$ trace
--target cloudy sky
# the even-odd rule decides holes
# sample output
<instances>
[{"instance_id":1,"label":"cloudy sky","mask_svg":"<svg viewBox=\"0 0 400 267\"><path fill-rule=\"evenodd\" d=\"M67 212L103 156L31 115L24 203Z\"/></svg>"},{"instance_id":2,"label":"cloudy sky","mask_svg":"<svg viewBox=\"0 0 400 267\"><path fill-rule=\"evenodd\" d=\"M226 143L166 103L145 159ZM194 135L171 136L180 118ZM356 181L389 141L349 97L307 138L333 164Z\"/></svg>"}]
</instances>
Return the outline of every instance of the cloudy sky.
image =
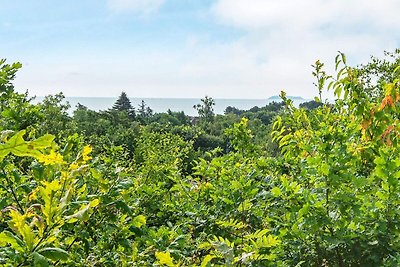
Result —
<instances>
[{"instance_id":1,"label":"cloudy sky","mask_svg":"<svg viewBox=\"0 0 400 267\"><path fill-rule=\"evenodd\" d=\"M122 91L126 91L130 97L201 97L208 95L217 98L245 98L260 99L275 95L284 89L290 95L298 95L309 98L317 94L313 84L311 64L319 59L331 66L338 49L346 54L350 63L354 65L367 61L371 55L382 56L384 50L392 51L400 46L400 27L398 16L400 9L400 1L396 0L238 0L31 0L0 0L0 58L7 58L9 62L18 61L24 64L14 84L21 91L28 89L31 94L41 96L62 91L68 96L117 96Z\"/></svg>"}]
</instances>

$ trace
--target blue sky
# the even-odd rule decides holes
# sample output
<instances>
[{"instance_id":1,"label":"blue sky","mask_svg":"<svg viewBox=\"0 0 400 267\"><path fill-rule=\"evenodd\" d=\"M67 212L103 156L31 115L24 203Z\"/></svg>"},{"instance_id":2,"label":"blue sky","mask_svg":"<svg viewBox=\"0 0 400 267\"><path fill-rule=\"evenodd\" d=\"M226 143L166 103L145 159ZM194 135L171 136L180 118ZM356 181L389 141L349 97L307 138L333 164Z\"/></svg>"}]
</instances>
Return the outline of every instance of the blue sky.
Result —
<instances>
[{"instance_id":1,"label":"blue sky","mask_svg":"<svg viewBox=\"0 0 400 267\"><path fill-rule=\"evenodd\" d=\"M0 7L0 57L23 63L23 68L19 73L14 85L21 91L28 89L30 94L42 96L62 91L68 96L115 96L124 90L132 97L201 97L208 95L217 98L265 98L285 90L291 95L311 97L317 93L313 85L310 65L317 59L324 61L329 69L338 50L346 53L352 64L364 63L371 55L382 56L384 50L392 50L400 46L400 28L397 17L400 7L400 1L340 0L218 0L54 0L19 0L7 1L3 0Z\"/></svg>"}]
</instances>

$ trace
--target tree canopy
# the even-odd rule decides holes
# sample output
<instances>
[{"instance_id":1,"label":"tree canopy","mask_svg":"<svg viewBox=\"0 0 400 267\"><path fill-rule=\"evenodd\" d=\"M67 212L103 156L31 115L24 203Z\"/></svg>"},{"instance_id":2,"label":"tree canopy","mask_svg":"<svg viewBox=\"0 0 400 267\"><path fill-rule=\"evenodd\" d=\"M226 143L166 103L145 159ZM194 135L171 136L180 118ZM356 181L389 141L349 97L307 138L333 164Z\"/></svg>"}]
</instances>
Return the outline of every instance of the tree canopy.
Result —
<instances>
[{"instance_id":1,"label":"tree canopy","mask_svg":"<svg viewBox=\"0 0 400 267\"><path fill-rule=\"evenodd\" d=\"M34 104L23 94L14 92L12 82L19 63L0 68L0 88L6 88L8 94L1 94L0 138L0 266L203 266L400 266L400 260L400 159L400 69L398 57L355 67L348 66L343 53L336 57L336 74L328 75L319 61L314 65L318 97L308 110L297 106L281 92L282 102L242 111L232 108L224 115L215 115L205 123L192 124L183 113L173 112L150 114L145 121L128 115L129 109L97 112L80 105L72 116L68 115L62 94L47 97L42 103ZM206 97L198 108L208 114L212 111L213 101ZM333 91L336 99L330 103L321 99L323 89Z\"/></svg>"}]
</instances>

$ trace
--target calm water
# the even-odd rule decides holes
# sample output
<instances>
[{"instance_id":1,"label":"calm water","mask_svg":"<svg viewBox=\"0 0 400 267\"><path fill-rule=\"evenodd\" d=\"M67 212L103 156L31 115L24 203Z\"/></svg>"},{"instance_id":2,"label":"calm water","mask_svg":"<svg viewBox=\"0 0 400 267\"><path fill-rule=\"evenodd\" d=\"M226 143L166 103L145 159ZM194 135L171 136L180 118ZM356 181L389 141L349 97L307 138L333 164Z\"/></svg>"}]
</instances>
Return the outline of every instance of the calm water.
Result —
<instances>
[{"instance_id":1,"label":"calm water","mask_svg":"<svg viewBox=\"0 0 400 267\"><path fill-rule=\"evenodd\" d=\"M197 111L192 107L197 104L201 103L200 99L192 98L130 98L133 107L137 109L142 100L143 99L147 105L156 113L165 112L169 109L172 111L184 111L186 115L194 116L197 115ZM71 106L70 113L72 113L78 103L82 104L90 109L98 111L110 109L118 98L116 97L66 97L65 100L68 101ZM269 99L214 99L215 103L214 110L216 114L223 114L226 107L231 106L244 110L249 109L255 106L262 107L273 101ZM294 103L297 105L307 100L294 99ZM43 97L37 97L33 102L39 102L43 100Z\"/></svg>"}]
</instances>

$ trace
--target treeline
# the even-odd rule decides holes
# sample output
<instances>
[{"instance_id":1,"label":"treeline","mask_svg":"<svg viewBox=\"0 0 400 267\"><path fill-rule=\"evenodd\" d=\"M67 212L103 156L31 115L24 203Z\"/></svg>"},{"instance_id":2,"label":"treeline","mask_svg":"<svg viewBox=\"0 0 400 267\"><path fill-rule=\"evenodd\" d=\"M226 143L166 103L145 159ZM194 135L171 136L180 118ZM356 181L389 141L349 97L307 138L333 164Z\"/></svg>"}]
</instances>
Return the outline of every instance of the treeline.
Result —
<instances>
[{"instance_id":1,"label":"treeline","mask_svg":"<svg viewBox=\"0 0 400 267\"><path fill-rule=\"evenodd\" d=\"M198 104L192 107L198 111L198 116L187 116L183 111L179 112L168 111L164 113L155 113L143 100L138 107L133 107L126 92L122 92L112 107L106 110L100 111L89 110L85 105L78 104L74 110L72 116L68 115L70 106L66 103L62 93L47 97L37 106L42 108L43 112L49 115L42 123L41 127L43 133L50 133L60 137L70 134L77 133L85 137L85 141L100 149L106 142L104 138L108 139L109 145L123 145L130 153L134 152L134 138L139 135L140 128L146 128L151 131L162 132L167 132L178 135L186 141L192 141L196 151L205 152L220 147L225 153L231 150L230 144L225 132L230 127L244 118L249 119L249 126L253 133L255 142L259 145L271 150L275 150L271 145L269 136L274 118L283 112L285 106L283 102L272 102L262 107L254 107L248 110L240 110L232 106L227 107L223 115L214 114L214 100L207 96ZM311 105L315 100L301 104L312 108L316 107ZM55 118L52 120L46 120L51 117ZM129 140L129 136L133 139Z\"/></svg>"},{"instance_id":2,"label":"treeline","mask_svg":"<svg viewBox=\"0 0 400 267\"><path fill-rule=\"evenodd\" d=\"M343 53L336 57L336 74L325 74L323 64L317 60L314 73L319 97L297 108L282 91L282 103L274 103L244 111L229 106L224 115L214 115L212 98L207 97L194 107L200 115L191 119L182 112L155 113L143 102L137 109L132 106L124 92L110 109L97 112L79 104L71 117L62 94L46 97L40 104L33 104L26 94L16 93L12 82L21 64L0 62L0 266L282 266L400 266L400 181L400 49L382 59L374 58L364 65L350 67ZM324 90L332 90L336 99L329 103L320 98Z\"/></svg>"}]
</instances>

